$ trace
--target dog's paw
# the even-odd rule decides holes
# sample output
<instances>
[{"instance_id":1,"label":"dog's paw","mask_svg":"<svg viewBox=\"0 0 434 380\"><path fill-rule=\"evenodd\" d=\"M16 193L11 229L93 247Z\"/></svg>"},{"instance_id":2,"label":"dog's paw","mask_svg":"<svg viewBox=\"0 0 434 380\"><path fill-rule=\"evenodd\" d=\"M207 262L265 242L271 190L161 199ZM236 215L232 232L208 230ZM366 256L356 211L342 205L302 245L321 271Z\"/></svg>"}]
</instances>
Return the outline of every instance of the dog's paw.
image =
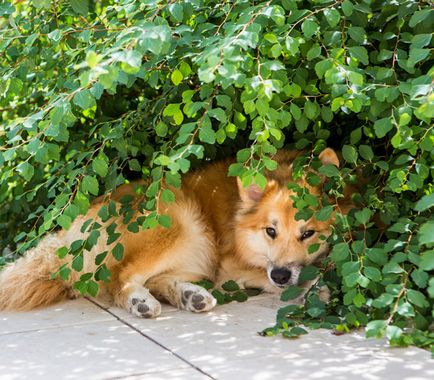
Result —
<instances>
[{"instance_id":1,"label":"dog's paw","mask_svg":"<svg viewBox=\"0 0 434 380\"><path fill-rule=\"evenodd\" d=\"M190 311L195 312L203 312L211 310L215 306L217 302L215 298L205 289L199 286L191 284L187 284L182 287L181 292L181 303L183 308Z\"/></svg>"},{"instance_id":2,"label":"dog's paw","mask_svg":"<svg viewBox=\"0 0 434 380\"><path fill-rule=\"evenodd\" d=\"M141 318L153 318L159 316L161 312L161 305L156 299L151 296L146 296L134 295L129 298L129 311L134 315Z\"/></svg>"}]
</instances>

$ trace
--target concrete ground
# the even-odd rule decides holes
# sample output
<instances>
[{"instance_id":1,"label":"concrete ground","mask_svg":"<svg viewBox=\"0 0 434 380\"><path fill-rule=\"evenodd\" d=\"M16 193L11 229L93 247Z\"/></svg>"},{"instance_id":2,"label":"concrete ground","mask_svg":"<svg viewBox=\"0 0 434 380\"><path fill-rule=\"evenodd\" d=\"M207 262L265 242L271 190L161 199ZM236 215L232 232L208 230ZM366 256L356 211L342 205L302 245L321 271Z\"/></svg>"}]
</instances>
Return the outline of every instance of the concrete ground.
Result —
<instances>
[{"instance_id":1,"label":"concrete ground","mask_svg":"<svg viewBox=\"0 0 434 380\"><path fill-rule=\"evenodd\" d=\"M361 333L338 336L333 335L327 330L318 330L294 340L277 337L267 338L259 336L256 332L273 325L279 301L269 295L261 295L243 303L233 303L218 307L211 312L200 314L178 311L169 306L163 308L162 316L154 320L139 319L120 309L105 306L86 299L75 300L27 313L0 313L0 380L25 379L150 379L154 380L197 379L274 380L343 379L394 380L409 379L413 380L434 379L434 362L429 352L415 348L389 348L384 341L366 340Z\"/></svg>"}]
</instances>

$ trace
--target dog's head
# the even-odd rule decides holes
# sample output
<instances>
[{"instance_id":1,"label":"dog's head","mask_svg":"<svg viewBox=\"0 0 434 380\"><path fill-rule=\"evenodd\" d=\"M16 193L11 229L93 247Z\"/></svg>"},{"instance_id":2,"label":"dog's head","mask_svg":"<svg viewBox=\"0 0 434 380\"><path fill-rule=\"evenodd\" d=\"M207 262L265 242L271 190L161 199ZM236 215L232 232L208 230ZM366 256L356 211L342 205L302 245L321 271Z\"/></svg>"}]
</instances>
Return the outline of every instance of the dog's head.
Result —
<instances>
[{"instance_id":1,"label":"dog's head","mask_svg":"<svg viewBox=\"0 0 434 380\"><path fill-rule=\"evenodd\" d=\"M328 249L326 239L331 233L332 220L324 221L318 221L313 217L308 220L296 220L295 215L298 211L293 202L294 192L288 189L287 183L294 182L292 175L292 158L290 153L281 152L274 158L279 164L278 168L267 175L268 182L264 191L254 184L244 188L239 180L239 190L241 201L240 211L237 216L236 231L236 241L238 254L242 256L243 260L254 267L266 270L270 281L274 286L281 287L297 284L299 275L303 266L315 263L327 255ZM323 164L331 164L339 167L339 160L335 152L328 147L318 156ZM321 195L321 188L309 186L302 178L297 184L309 188L310 194ZM313 253L309 253L309 246L317 244L318 249Z\"/></svg>"}]
</instances>

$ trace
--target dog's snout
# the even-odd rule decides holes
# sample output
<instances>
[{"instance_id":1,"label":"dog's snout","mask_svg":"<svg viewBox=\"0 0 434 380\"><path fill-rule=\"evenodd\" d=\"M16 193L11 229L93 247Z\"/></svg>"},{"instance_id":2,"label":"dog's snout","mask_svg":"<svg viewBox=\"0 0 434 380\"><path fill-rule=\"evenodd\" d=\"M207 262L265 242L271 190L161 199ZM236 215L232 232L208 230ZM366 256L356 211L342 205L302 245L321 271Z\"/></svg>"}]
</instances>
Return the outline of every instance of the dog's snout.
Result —
<instances>
[{"instance_id":1,"label":"dog's snout","mask_svg":"<svg viewBox=\"0 0 434 380\"><path fill-rule=\"evenodd\" d=\"M291 271L286 268L273 268L270 274L271 279L277 284L280 285L284 285L288 283L291 277Z\"/></svg>"}]
</instances>

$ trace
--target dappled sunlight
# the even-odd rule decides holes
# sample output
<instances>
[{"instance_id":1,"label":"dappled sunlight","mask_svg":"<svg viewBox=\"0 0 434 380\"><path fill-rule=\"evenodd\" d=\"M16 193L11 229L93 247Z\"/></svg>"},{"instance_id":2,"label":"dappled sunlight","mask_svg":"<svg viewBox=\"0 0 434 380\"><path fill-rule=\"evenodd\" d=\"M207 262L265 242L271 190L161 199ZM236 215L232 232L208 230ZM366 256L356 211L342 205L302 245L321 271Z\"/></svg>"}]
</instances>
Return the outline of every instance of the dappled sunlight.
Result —
<instances>
[{"instance_id":1,"label":"dappled sunlight","mask_svg":"<svg viewBox=\"0 0 434 380\"><path fill-rule=\"evenodd\" d=\"M362 331L340 336L333 335L329 330L315 330L297 339L287 339L279 336L268 338L260 336L256 333L275 322L275 309L268 306L277 303L275 296L262 296L243 303L233 303L217 307L210 312L196 314L164 306L162 315L155 319L140 319L134 317L124 310L112 307L109 311L117 316L119 320L86 300L73 301L28 313L0 313L1 331L0 380L12 380L25 378L40 379L110 379L132 375L151 380L200 379L207 378L196 367L217 379L287 380L312 379L325 379L342 380L353 379L382 380L388 378L419 380L434 378L434 363L429 360L430 354L414 347L405 349L390 348L384 340L365 339ZM28 325L44 327L28 330ZM124 323L132 325L139 333Z\"/></svg>"},{"instance_id":2,"label":"dappled sunlight","mask_svg":"<svg viewBox=\"0 0 434 380\"><path fill-rule=\"evenodd\" d=\"M414 348L400 349L390 348L384 340L366 339L360 330L350 335L337 336L324 329L312 331L296 340L279 337L268 338L259 336L257 332L273 324L275 320L275 309L264 306L277 303L274 296L269 299L253 299L241 304L235 303L216 307L213 311L199 315L181 311L167 315L163 315L154 321L137 319L118 309L111 309L145 334L161 343L216 378L241 378L262 380L279 378L286 379L321 379L325 378L342 379L354 378L372 380L379 380L392 375L397 378L426 379L434 377L434 364L427 362L430 353ZM414 369L418 370L418 375L414 376Z\"/></svg>"},{"instance_id":3,"label":"dappled sunlight","mask_svg":"<svg viewBox=\"0 0 434 380\"><path fill-rule=\"evenodd\" d=\"M114 320L112 316L90 303L81 299L77 299L60 303L44 308L42 308L27 312L0 312L0 334L7 334L16 332L31 331L48 328L64 326L69 326L82 323L88 323L92 322Z\"/></svg>"},{"instance_id":4,"label":"dappled sunlight","mask_svg":"<svg viewBox=\"0 0 434 380\"><path fill-rule=\"evenodd\" d=\"M52 328L43 330L1 335L1 339L3 351L0 357L0 379L6 379L23 378L23 374L32 374L32 379L62 378L66 379L101 378L108 378L137 373L151 373L187 367L186 365L167 351L163 350L152 342L143 338L140 334L117 321L108 321L65 327L57 329Z\"/></svg>"}]
</instances>

